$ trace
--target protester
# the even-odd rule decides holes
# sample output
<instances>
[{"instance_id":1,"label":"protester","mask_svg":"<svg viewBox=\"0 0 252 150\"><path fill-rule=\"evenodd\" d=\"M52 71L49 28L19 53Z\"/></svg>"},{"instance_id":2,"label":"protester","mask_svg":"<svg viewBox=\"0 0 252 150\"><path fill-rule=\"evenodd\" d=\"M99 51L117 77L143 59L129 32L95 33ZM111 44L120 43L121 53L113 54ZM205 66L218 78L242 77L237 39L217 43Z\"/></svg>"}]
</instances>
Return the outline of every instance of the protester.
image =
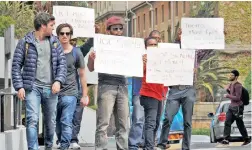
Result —
<instances>
[{"instance_id":1,"label":"protester","mask_svg":"<svg viewBox=\"0 0 252 150\"><path fill-rule=\"evenodd\" d=\"M132 122L129 134L129 149L136 149L139 147L143 147L144 145L144 135L143 130L144 132L143 126L144 128L144 110L140 103L139 93L140 89L142 83L141 82L142 79L138 78L134 78L132 79L133 91L133 105ZM160 118L162 113L163 103L158 109L157 120L156 127L154 131L155 135L155 139L154 140L156 139L156 134L159 128L160 120ZM159 42L162 42L160 37L160 33L158 30L154 30L150 32L149 37L153 37L155 39ZM146 47L147 49L147 45L145 45Z\"/></svg>"},{"instance_id":2,"label":"protester","mask_svg":"<svg viewBox=\"0 0 252 150\"><path fill-rule=\"evenodd\" d=\"M167 89L168 88L165 88L163 84L159 84L147 83L146 80L146 67L147 57L146 53L143 57L144 67L144 75L142 79L142 85L140 91L140 103L144 108L145 121L144 128L145 142L144 149L149 150L153 150L154 148L154 142L156 134L156 124L159 124L160 119L161 115L160 114L158 119L158 112L162 106L162 102L164 99L164 95L166 95ZM150 37L145 40L145 45L147 45L147 47L157 47L158 42L157 42L156 38Z\"/></svg>"},{"instance_id":3,"label":"protester","mask_svg":"<svg viewBox=\"0 0 252 150\"><path fill-rule=\"evenodd\" d=\"M127 81L125 76L118 75L114 75L99 73L98 78L99 76L98 83L99 81L98 88L98 93L97 106L98 104L97 113L97 123L95 139L95 145L96 149L108 149L107 146L108 142L107 135L107 129L109 125L110 119L111 114L114 113L116 125L116 142L118 150L128 150L128 137L127 126L128 122L127 121L129 116L128 97L128 92ZM123 18L116 16L112 16L107 20L106 25L107 33L111 35L118 36L122 36L123 34L124 22ZM93 51L89 54L88 67L90 71L94 71L95 52Z\"/></svg>"},{"instance_id":4,"label":"protester","mask_svg":"<svg viewBox=\"0 0 252 150\"><path fill-rule=\"evenodd\" d=\"M163 102L162 100L162 105L159 105L157 117L156 127L154 131L155 135L154 141L155 139L155 146L159 140L158 134L159 135L161 131L161 127L159 127L161 122L163 121L161 120L160 120L163 110L165 99ZM158 43L162 43L162 40L160 36L161 36L160 32L158 30L154 30L150 32L149 37L152 37L156 39ZM163 95L163 97L166 97L166 95Z\"/></svg>"},{"instance_id":5,"label":"protester","mask_svg":"<svg viewBox=\"0 0 252 150\"><path fill-rule=\"evenodd\" d=\"M176 115L180 107L181 104L182 106L182 110L184 122L184 132L183 137L182 150L189 150L190 148L191 137L192 119L194 103L196 100L196 92L193 86L185 85L179 85L175 86L170 86L169 89L169 93L167 101L166 100L165 118L163 121L162 131L161 133L160 140L158 146L161 149L165 149L169 147L169 145L167 145L170 128L171 125L175 115ZM179 30L178 33L177 38L175 42L180 44L181 40L181 30Z\"/></svg>"},{"instance_id":6,"label":"protester","mask_svg":"<svg viewBox=\"0 0 252 150\"><path fill-rule=\"evenodd\" d=\"M45 150L52 150L53 143L53 139L55 130L56 108L58 100L58 92L60 91L60 87L65 83L66 75L67 72L66 59L63 52L63 48L56 37L51 34L54 29L54 22L55 18L48 14L43 12L36 15L34 22L35 31L30 32L25 35L18 43L14 53L12 65L12 79L13 85L16 91L18 91L18 98L21 100L25 100L26 118L26 126L28 150L38 150L38 125L40 109L40 104L42 105L42 109L44 121L45 129Z\"/></svg>"},{"instance_id":7,"label":"protester","mask_svg":"<svg viewBox=\"0 0 252 150\"><path fill-rule=\"evenodd\" d=\"M154 30L150 32L149 37L152 37L156 39L158 43L162 43L162 40L160 36L161 36L159 31L158 30Z\"/></svg>"},{"instance_id":8,"label":"protester","mask_svg":"<svg viewBox=\"0 0 252 150\"><path fill-rule=\"evenodd\" d=\"M238 77L239 77L239 73L237 70L233 70L230 74L229 79L231 82L228 87L226 91L230 94L225 94L224 96L225 98L229 98L231 100L231 104L229 106L228 110L226 114L226 118L224 130L224 139L221 143L225 145L228 145L231 131L231 126L235 120L237 125L237 126L244 140L244 144L243 142L242 146L248 145L251 141L251 140L248 136L248 134L243 121L243 115L244 107L241 97L242 99L242 84L237 81Z\"/></svg>"},{"instance_id":9,"label":"protester","mask_svg":"<svg viewBox=\"0 0 252 150\"><path fill-rule=\"evenodd\" d=\"M65 150L69 148L72 135L72 122L74 113L76 106L78 95L79 97L78 81L76 77L79 76L83 91L82 90L83 95L80 99L80 103L84 106L88 104L89 100L87 93L87 86L85 74L85 67L84 58L79 48L73 47L70 43L71 37L73 34L73 27L69 24L65 23L59 25L56 30L59 39L63 47L66 58L67 70L66 82L62 85L61 90L59 94L59 101L57 105L56 129L56 131L59 145L61 150Z\"/></svg>"},{"instance_id":10,"label":"protester","mask_svg":"<svg viewBox=\"0 0 252 150\"><path fill-rule=\"evenodd\" d=\"M81 124L83 111L84 111L84 107L82 105L81 107L80 101L79 101L81 97L80 97L77 100L76 108L74 114L73 118L73 122L72 137L70 147L72 149L80 149L80 145L78 144L79 142L78 135L80 131ZM93 46L93 38L89 38L80 48L83 55L84 58ZM97 25L95 25L95 33L99 33L99 26ZM88 87L92 86L92 84L87 84ZM82 91L81 85L80 88L79 86L80 91ZM78 94L81 96L82 94L82 92L81 92ZM78 81L80 80L78 79L77 79Z\"/></svg>"}]
</instances>

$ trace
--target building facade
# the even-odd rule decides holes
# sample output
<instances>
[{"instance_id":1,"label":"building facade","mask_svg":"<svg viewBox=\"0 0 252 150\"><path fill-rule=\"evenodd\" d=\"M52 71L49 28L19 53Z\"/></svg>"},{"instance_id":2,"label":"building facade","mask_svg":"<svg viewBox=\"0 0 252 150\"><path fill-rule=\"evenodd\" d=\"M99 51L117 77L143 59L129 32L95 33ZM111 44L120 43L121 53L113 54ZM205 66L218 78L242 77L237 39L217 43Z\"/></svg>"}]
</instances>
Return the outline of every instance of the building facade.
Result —
<instances>
[{"instance_id":1,"label":"building facade","mask_svg":"<svg viewBox=\"0 0 252 150\"><path fill-rule=\"evenodd\" d=\"M106 32L106 28L105 23L108 18L114 15L119 16L120 16L125 19L126 23L127 22L127 10L141 3L141 1L93 1L91 2L87 2L89 3L89 7L94 9L95 11L95 19L96 23L100 26L101 30L101 33L105 34ZM126 24L125 29L125 33L127 33L127 24Z\"/></svg>"},{"instance_id":2,"label":"building facade","mask_svg":"<svg viewBox=\"0 0 252 150\"><path fill-rule=\"evenodd\" d=\"M129 24L131 27L129 32L132 37L136 37L143 38L147 37L152 30L157 30L161 32L161 37L163 41L163 42L167 42L173 39L173 34L176 30L176 26L180 26L181 18L184 17L188 17L190 14L190 2L188 1L153 1L147 2L145 1L141 3L132 8L128 11L130 20Z\"/></svg>"}]
</instances>

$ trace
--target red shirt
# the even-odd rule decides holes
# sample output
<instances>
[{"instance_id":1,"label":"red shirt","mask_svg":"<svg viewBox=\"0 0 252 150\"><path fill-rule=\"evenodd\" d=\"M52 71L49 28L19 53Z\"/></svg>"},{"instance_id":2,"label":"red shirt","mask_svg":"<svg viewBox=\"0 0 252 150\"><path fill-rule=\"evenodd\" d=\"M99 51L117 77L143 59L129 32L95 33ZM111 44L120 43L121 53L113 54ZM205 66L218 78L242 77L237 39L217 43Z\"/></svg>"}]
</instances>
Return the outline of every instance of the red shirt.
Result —
<instances>
[{"instance_id":1,"label":"red shirt","mask_svg":"<svg viewBox=\"0 0 252 150\"><path fill-rule=\"evenodd\" d=\"M148 83L146 83L146 65L144 65L144 75L142 79L142 85L140 91L140 95L149 97L154 98L160 101L164 100L163 96L164 97L165 97L168 90L168 87L166 87L162 84Z\"/></svg>"}]
</instances>

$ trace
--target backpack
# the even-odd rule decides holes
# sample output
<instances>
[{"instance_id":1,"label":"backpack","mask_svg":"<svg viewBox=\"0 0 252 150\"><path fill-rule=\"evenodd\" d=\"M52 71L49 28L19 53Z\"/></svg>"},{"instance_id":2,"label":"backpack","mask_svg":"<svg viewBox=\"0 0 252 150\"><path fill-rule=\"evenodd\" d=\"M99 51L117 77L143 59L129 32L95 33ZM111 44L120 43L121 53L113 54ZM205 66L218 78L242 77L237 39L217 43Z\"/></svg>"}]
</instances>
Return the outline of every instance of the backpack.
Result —
<instances>
[{"instance_id":1,"label":"backpack","mask_svg":"<svg viewBox=\"0 0 252 150\"><path fill-rule=\"evenodd\" d=\"M75 65L76 67L76 63L79 61L79 57L77 57L77 51L80 49L76 47L74 47L72 53L75 61Z\"/></svg>"},{"instance_id":2,"label":"backpack","mask_svg":"<svg viewBox=\"0 0 252 150\"><path fill-rule=\"evenodd\" d=\"M80 99L82 96L81 97L82 93L82 89L79 76L78 71L76 68L76 77L79 94L78 95L78 100L80 100ZM72 54L74 58L75 64L75 66L78 66L76 64L79 60L79 57L77 57L77 51L80 49L76 47L74 47L72 51Z\"/></svg>"},{"instance_id":3,"label":"backpack","mask_svg":"<svg viewBox=\"0 0 252 150\"><path fill-rule=\"evenodd\" d=\"M242 98L243 105L245 105L245 106L249 104L249 93L246 88L242 87L242 95L241 100Z\"/></svg>"}]
</instances>

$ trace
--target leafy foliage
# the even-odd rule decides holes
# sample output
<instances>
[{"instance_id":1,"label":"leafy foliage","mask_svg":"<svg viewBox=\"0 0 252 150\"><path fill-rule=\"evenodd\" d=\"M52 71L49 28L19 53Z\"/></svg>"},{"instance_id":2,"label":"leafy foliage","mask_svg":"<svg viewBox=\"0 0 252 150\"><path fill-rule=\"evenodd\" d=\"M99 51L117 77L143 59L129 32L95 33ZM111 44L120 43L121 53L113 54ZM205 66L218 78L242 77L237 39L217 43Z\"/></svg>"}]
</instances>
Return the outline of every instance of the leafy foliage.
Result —
<instances>
[{"instance_id":1,"label":"leafy foliage","mask_svg":"<svg viewBox=\"0 0 252 150\"><path fill-rule=\"evenodd\" d=\"M223 17L225 22L224 23L227 34L225 37L225 40L227 44L250 44L251 42L251 2L247 1L227 1L225 2L220 2L218 6L220 11L219 12L219 17Z\"/></svg>"},{"instance_id":2,"label":"leafy foliage","mask_svg":"<svg viewBox=\"0 0 252 150\"><path fill-rule=\"evenodd\" d=\"M214 60L216 60L218 56L212 56L211 58L200 63L200 65L197 70L197 73L196 88L198 90L203 88L207 95L210 94L211 97L208 98L207 101L214 100L215 91L217 91L213 89L218 88L223 88L224 85L227 84L227 73L229 73L231 68L229 67L219 67L218 63L219 62Z\"/></svg>"},{"instance_id":3,"label":"leafy foliage","mask_svg":"<svg viewBox=\"0 0 252 150\"><path fill-rule=\"evenodd\" d=\"M215 16L216 14L216 10L218 3L217 1L204 1L200 2L194 1L191 10L191 17L200 18L210 18Z\"/></svg>"},{"instance_id":4,"label":"leafy foliage","mask_svg":"<svg viewBox=\"0 0 252 150\"><path fill-rule=\"evenodd\" d=\"M4 34L4 30L8 28L10 25L15 23L15 21L9 16L0 16L0 36L2 36L3 38Z\"/></svg>"},{"instance_id":5,"label":"leafy foliage","mask_svg":"<svg viewBox=\"0 0 252 150\"><path fill-rule=\"evenodd\" d=\"M244 86L248 91L251 99L251 70L245 80L244 85Z\"/></svg>"},{"instance_id":6,"label":"leafy foliage","mask_svg":"<svg viewBox=\"0 0 252 150\"><path fill-rule=\"evenodd\" d=\"M226 51L222 51L224 52L220 53L219 59L222 60L219 65L223 67L231 67L238 70L240 73L239 81L242 83L244 83L245 79L251 71L251 51L239 51L234 53L230 53Z\"/></svg>"},{"instance_id":7,"label":"leafy foliage","mask_svg":"<svg viewBox=\"0 0 252 150\"><path fill-rule=\"evenodd\" d=\"M27 5L21 2L15 2L1 1L0 4L0 14L1 18L0 25L0 36L4 36L2 34L7 27L11 24L14 24L15 26L15 37L19 39L20 38L21 38L28 32L33 29L33 23L35 12L35 10L33 6Z\"/></svg>"},{"instance_id":8,"label":"leafy foliage","mask_svg":"<svg viewBox=\"0 0 252 150\"><path fill-rule=\"evenodd\" d=\"M87 7L88 5L86 1L54 1L53 4L54 5L70 6Z\"/></svg>"}]
</instances>

